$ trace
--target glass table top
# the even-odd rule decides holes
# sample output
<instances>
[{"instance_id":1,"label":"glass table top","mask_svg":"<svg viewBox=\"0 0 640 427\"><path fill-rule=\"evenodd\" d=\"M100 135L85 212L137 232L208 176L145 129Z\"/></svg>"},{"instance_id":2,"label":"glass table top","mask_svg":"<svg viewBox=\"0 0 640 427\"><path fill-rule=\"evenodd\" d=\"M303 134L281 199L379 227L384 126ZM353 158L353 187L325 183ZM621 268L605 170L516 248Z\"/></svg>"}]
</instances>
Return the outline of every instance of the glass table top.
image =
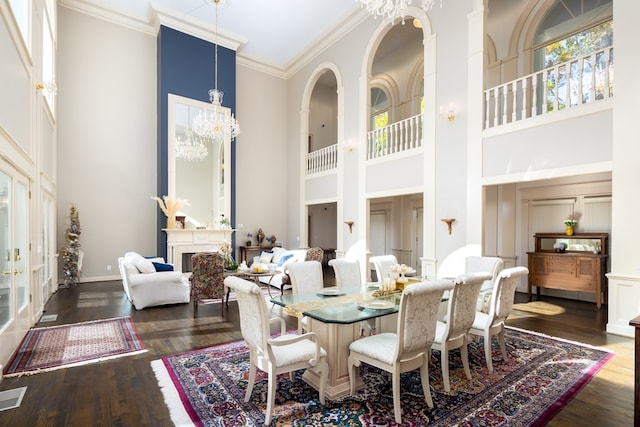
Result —
<instances>
[{"instance_id":1,"label":"glass table top","mask_svg":"<svg viewBox=\"0 0 640 427\"><path fill-rule=\"evenodd\" d=\"M374 297L373 294L378 288L363 285L338 288L325 288L321 291L285 294L272 297L271 302L284 307L287 314L298 316L306 316L327 323L339 323L348 324L370 319L398 312L401 292L385 296Z\"/></svg>"}]
</instances>

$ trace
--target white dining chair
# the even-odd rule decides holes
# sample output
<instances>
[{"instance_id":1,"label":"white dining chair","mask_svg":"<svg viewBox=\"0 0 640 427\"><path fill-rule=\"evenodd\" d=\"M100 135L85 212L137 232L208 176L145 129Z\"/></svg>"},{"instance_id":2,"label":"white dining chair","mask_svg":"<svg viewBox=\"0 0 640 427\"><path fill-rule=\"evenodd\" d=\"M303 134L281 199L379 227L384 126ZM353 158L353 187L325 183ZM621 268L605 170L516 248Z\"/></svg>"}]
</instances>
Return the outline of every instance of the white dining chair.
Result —
<instances>
[{"instance_id":1,"label":"white dining chair","mask_svg":"<svg viewBox=\"0 0 640 427\"><path fill-rule=\"evenodd\" d=\"M348 360L350 385L350 393L354 394L355 386L356 368L360 366L362 362L391 373L395 422L401 425L400 386L400 373L408 372L419 368L421 381L425 400L430 409L434 407L429 386L428 366L430 357L430 347L436 333L436 319L438 308L444 292L454 287L454 283L450 280L439 280L431 282L423 282L414 284L405 288L400 299L398 316L397 333L388 332L370 336L356 340L349 345L350 353Z\"/></svg>"},{"instance_id":2,"label":"white dining chair","mask_svg":"<svg viewBox=\"0 0 640 427\"><path fill-rule=\"evenodd\" d=\"M505 337L504 331L505 321L511 313L515 296L515 292L520 278L527 276L530 271L525 267L513 267L501 271L494 284L488 313L477 310L475 314L475 318L470 330L470 334L484 338L484 348L487 367L489 372L493 371L491 344L492 336L497 335L503 359L503 362L507 360Z\"/></svg>"},{"instance_id":3,"label":"white dining chair","mask_svg":"<svg viewBox=\"0 0 640 427\"><path fill-rule=\"evenodd\" d=\"M504 261L498 257L476 256L470 256L465 259L465 274L484 272L490 273L492 277L484 283L481 289L477 303L476 309L480 311L488 312L491 298L493 285L497 279L498 275L504 268Z\"/></svg>"},{"instance_id":4,"label":"white dining chair","mask_svg":"<svg viewBox=\"0 0 640 427\"><path fill-rule=\"evenodd\" d=\"M463 367L467 378L471 380L467 348L469 331L473 324L476 312L476 304L480 290L484 281L490 279L491 275L487 273L474 273L472 274L458 276L455 280L455 284L449 295L447 314L443 321L437 321L435 338L431 348L440 351L440 357L444 391L450 392L449 369L449 351L460 347Z\"/></svg>"},{"instance_id":5,"label":"white dining chair","mask_svg":"<svg viewBox=\"0 0 640 427\"><path fill-rule=\"evenodd\" d=\"M370 262L373 266L376 273L377 282L382 282L384 278L391 274L391 267L396 264L398 264L397 258L393 255L382 255L380 256L373 256L369 258Z\"/></svg>"},{"instance_id":6,"label":"white dining chair","mask_svg":"<svg viewBox=\"0 0 640 427\"><path fill-rule=\"evenodd\" d=\"M234 276L229 276L224 281L226 286L234 290L238 301L241 333L250 351L250 363L248 383L244 401L248 402L251 396L256 377L257 368L267 373L268 382L265 426L270 424L274 407L277 384L277 376L281 373L290 373L302 369L310 369L320 375L319 397L320 403L324 405L325 401L325 389L328 377L328 365L326 361L326 352L320 345L316 333L308 333L300 335L286 334L286 324L283 318L277 317L269 319L265 299L260 289L256 284ZM271 324L279 325L281 335L272 338L270 328Z\"/></svg>"},{"instance_id":7,"label":"white dining chair","mask_svg":"<svg viewBox=\"0 0 640 427\"><path fill-rule=\"evenodd\" d=\"M336 286L338 287L362 284L362 278L358 259L351 259L341 258L339 259L331 259L328 264L333 268L335 274Z\"/></svg>"},{"instance_id":8,"label":"white dining chair","mask_svg":"<svg viewBox=\"0 0 640 427\"><path fill-rule=\"evenodd\" d=\"M301 262L295 262L288 265L286 271L290 278L293 293L319 292L323 289L324 281L322 266L320 262L316 261L305 261ZM307 317L298 317L298 333L302 333L307 327Z\"/></svg>"}]
</instances>

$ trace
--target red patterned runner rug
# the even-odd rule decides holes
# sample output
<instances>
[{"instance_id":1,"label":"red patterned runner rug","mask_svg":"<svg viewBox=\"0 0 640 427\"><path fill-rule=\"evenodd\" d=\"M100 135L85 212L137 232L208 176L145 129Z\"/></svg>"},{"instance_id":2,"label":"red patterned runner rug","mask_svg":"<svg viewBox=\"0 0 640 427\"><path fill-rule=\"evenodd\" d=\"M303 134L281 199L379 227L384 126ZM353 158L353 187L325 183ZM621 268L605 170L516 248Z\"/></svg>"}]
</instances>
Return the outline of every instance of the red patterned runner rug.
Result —
<instances>
[{"instance_id":1,"label":"red patterned runner rug","mask_svg":"<svg viewBox=\"0 0 640 427\"><path fill-rule=\"evenodd\" d=\"M145 352L144 347L135 329L130 317L119 318L91 321L73 324L30 329L27 333L18 349L4 370L4 377L27 375L91 363Z\"/></svg>"},{"instance_id":2,"label":"red patterned runner rug","mask_svg":"<svg viewBox=\"0 0 640 427\"><path fill-rule=\"evenodd\" d=\"M426 407L417 370L401 376L401 398L403 426L544 426L582 389L614 355L609 351L509 327L506 332L508 362L502 362L499 348L494 338L494 373L489 373L486 368L482 339L469 345L469 359L473 380L466 380L458 351L450 352L450 371L451 393L444 393L438 351L433 351L429 371L434 408ZM151 362L173 421L178 426L246 426L263 425L266 407L267 383L265 375L259 371L250 401L243 401L248 375L248 351L243 340L169 357ZM301 379L302 370L297 372L292 382L286 374L279 377L272 425L285 426L391 426L395 425L391 386L387 374L363 364L363 375L366 388L351 396L326 401L326 405L320 405L317 392Z\"/></svg>"}]
</instances>

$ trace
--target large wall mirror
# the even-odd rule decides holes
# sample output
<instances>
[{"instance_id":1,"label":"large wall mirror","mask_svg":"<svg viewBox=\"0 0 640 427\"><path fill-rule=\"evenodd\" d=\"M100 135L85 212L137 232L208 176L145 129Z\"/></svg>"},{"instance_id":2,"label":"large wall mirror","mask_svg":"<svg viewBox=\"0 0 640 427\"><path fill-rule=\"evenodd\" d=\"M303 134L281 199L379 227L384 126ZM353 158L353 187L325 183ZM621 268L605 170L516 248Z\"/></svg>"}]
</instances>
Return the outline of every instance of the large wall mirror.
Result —
<instances>
[{"instance_id":1,"label":"large wall mirror","mask_svg":"<svg viewBox=\"0 0 640 427\"><path fill-rule=\"evenodd\" d=\"M219 228L221 216L230 220L231 193L230 195L231 165L230 135L225 135L224 140L220 142L201 137L193 131L194 120L203 112L211 109L211 105L204 102L172 94L168 94L168 176L168 197L186 199L189 205L182 208L182 213L186 217L185 228ZM231 114L230 109L223 107L225 114Z\"/></svg>"}]
</instances>

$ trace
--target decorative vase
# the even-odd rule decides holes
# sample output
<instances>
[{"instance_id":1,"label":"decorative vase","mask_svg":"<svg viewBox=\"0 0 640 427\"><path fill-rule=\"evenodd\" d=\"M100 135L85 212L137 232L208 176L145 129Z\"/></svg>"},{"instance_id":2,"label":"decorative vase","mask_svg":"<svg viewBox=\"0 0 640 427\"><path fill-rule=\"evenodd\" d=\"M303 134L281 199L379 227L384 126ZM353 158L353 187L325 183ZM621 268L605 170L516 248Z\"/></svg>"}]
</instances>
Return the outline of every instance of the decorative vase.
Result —
<instances>
[{"instance_id":1,"label":"decorative vase","mask_svg":"<svg viewBox=\"0 0 640 427\"><path fill-rule=\"evenodd\" d=\"M573 226L569 225L566 226L565 234L569 236L573 235L574 233L574 231Z\"/></svg>"},{"instance_id":2,"label":"decorative vase","mask_svg":"<svg viewBox=\"0 0 640 427\"><path fill-rule=\"evenodd\" d=\"M260 228L257 233L256 236L258 244L258 246L261 246L263 241L265 237L265 235L261 228Z\"/></svg>"},{"instance_id":3,"label":"decorative vase","mask_svg":"<svg viewBox=\"0 0 640 427\"><path fill-rule=\"evenodd\" d=\"M252 241L251 240L247 240L245 243L246 243L246 246L250 246L252 245Z\"/></svg>"}]
</instances>

